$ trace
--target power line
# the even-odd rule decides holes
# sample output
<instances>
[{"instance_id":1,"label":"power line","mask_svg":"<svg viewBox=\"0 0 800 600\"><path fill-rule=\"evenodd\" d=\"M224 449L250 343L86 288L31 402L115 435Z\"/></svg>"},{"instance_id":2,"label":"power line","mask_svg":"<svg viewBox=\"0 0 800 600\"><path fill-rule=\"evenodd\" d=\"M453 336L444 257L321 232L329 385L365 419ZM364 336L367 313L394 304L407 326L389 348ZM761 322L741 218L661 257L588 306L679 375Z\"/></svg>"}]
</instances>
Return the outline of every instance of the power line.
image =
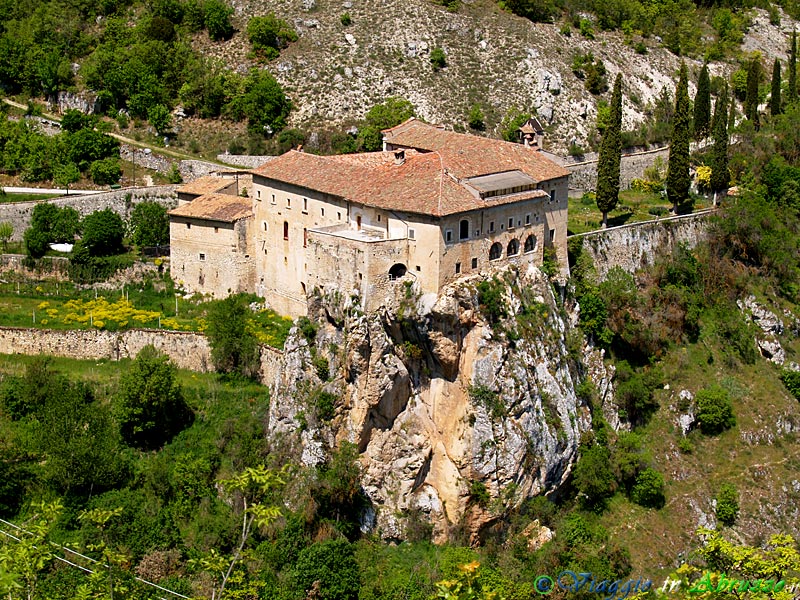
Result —
<instances>
[{"instance_id":1,"label":"power line","mask_svg":"<svg viewBox=\"0 0 800 600\"><path fill-rule=\"evenodd\" d=\"M191 600L189 597L139 577L135 575L134 579L144 584L165 592L182 599ZM53 542L47 542L51 545L96 564L109 568L109 566L69 548L56 544ZM72 562L56 554L52 554L55 559L77 568L89 574L95 573L91 569ZM10 522L0 519L0 522L17 530L28 535L32 536L32 533ZM23 540L6 531L0 529L0 533L18 542Z\"/></svg>"}]
</instances>

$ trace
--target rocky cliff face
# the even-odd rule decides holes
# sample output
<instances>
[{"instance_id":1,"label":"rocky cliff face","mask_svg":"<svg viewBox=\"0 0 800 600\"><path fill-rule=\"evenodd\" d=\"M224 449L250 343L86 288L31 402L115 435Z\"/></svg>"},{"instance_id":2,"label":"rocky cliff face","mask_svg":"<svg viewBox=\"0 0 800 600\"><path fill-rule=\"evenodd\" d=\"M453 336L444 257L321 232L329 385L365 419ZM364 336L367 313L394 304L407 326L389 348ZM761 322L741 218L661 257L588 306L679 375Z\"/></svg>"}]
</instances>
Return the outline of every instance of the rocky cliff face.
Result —
<instances>
[{"instance_id":1,"label":"rocky cliff face","mask_svg":"<svg viewBox=\"0 0 800 600\"><path fill-rule=\"evenodd\" d=\"M444 289L437 298L416 297L411 287L394 306L367 316L340 294L319 299L311 311L312 320L320 324L315 336L309 327L294 329L286 346L284 364L272 386L270 435L290 435L302 445L302 460L309 465L323 460L328 450L345 440L358 444L362 466L362 485L373 506L364 526L375 528L385 538L405 538L409 516L431 520L435 540L447 539L453 525L463 525L474 539L506 510L531 496L555 490L564 483L576 458L580 435L591 427L589 408L575 393L579 371L583 371L580 344L569 353L567 346L569 324L561 316L548 279L535 268L526 273L503 271L491 286L501 291L508 314L517 316L490 326L480 307L476 287L481 278L465 279ZM334 417L326 422L317 402L323 391L337 396ZM595 355L591 371L607 392L609 377Z\"/></svg>"}]
</instances>

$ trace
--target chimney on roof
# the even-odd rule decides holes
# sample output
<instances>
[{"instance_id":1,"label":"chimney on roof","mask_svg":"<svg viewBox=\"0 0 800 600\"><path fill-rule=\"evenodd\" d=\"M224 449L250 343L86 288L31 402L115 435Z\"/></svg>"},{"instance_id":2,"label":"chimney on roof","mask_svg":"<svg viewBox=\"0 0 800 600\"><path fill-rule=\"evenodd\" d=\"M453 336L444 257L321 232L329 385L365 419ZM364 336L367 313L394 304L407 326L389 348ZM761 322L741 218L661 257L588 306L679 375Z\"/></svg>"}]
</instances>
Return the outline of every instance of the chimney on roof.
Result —
<instances>
[{"instance_id":1,"label":"chimney on roof","mask_svg":"<svg viewBox=\"0 0 800 600\"><path fill-rule=\"evenodd\" d=\"M394 164L399 166L400 165L404 164L405 160L405 151L401 149L402 150L396 150L394 153Z\"/></svg>"},{"instance_id":2,"label":"chimney on roof","mask_svg":"<svg viewBox=\"0 0 800 600\"><path fill-rule=\"evenodd\" d=\"M303 144L299 144L297 148L298 153L299 152L303 152Z\"/></svg>"}]
</instances>

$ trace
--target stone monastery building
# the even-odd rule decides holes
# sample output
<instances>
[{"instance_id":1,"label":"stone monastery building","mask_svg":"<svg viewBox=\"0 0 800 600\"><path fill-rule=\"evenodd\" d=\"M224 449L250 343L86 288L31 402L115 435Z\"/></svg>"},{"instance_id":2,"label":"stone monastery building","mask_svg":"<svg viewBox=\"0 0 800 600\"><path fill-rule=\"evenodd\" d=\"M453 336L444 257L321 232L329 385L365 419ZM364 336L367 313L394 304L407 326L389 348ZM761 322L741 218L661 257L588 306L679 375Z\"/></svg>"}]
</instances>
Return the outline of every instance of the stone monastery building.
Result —
<instances>
[{"instance_id":1,"label":"stone monastery building","mask_svg":"<svg viewBox=\"0 0 800 600\"><path fill-rule=\"evenodd\" d=\"M406 282L416 284L420 293L434 293L461 276L508 263L541 265L545 246L554 247L560 265L566 265L568 171L550 160L536 147L452 132L412 119L384 132L384 152L322 157L293 149L252 171L251 198L232 196L230 181L212 177L189 185L203 195L183 195L182 204L170 212L171 276L188 290L222 297L239 291L254 292L265 299L277 312L294 317L307 313L307 296L314 288L360 294L364 309L376 310Z\"/></svg>"}]
</instances>

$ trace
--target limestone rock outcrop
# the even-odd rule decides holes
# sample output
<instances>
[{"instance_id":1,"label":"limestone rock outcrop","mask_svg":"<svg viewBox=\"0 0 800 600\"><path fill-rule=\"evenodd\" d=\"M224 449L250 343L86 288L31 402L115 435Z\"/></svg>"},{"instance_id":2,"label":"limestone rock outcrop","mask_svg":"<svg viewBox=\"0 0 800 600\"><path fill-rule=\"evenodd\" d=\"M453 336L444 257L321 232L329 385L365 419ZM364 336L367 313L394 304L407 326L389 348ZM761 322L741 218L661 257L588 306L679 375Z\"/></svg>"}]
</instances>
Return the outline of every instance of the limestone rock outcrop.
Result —
<instances>
[{"instance_id":1,"label":"limestone rock outcrop","mask_svg":"<svg viewBox=\"0 0 800 600\"><path fill-rule=\"evenodd\" d=\"M311 340L296 326L286 344L284 362L272 386L269 435L295 433L309 462L319 461L319 447L333 448L345 440L356 444L360 453L363 489L371 502L375 517L367 520L386 539L404 539L408 514L431 520L434 540L446 540L453 526L460 525L475 540L508 509L535 495L556 490L566 481L576 458L581 434L590 429L590 409L575 394L582 356L570 355L565 343L568 325L553 294L550 282L536 268L522 274L509 269L493 280L502 290L508 316L491 326L481 312L476 285L482 278L464 279L444 289L434 302L412 296L377 313L363 314L348 294L331 294L312 303L310 318L319 328ZM337 396L334 418L328 421L315 418L312 398L322 389ZM313 365L327 359L331 381L323 381ZM593 371L607 377L600 358Z\"/></svg>"}]
</instances>

